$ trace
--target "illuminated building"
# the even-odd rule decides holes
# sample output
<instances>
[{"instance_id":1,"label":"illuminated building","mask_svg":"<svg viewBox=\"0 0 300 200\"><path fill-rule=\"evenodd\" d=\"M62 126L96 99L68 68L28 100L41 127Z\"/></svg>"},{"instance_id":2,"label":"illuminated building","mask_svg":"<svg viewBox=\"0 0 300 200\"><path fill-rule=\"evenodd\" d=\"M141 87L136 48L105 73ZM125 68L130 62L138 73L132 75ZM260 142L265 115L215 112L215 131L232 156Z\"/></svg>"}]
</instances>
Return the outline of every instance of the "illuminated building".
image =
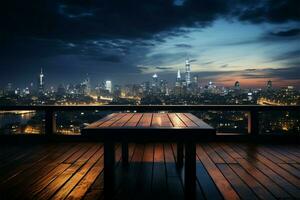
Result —
<instances>
[{"instance_id":1,"label":"illuminated building","mask_svg":"<svg viewBox=\"0 0 300 200\"><path fill-rule=\"evenodd\" d=\"M156 74L155 73L152 77L152 88L151 88L153 93L158 93L159 91L159 84L158 75Z\"/></svg>"},{"instance_id":2,"label":"illuminated building","mask_svg":"<svg viewBox=\"0 0 300 200\"><path fill-rule=\"evenodd\" d=\"M91 88L90 79L87 75L87 78L83 81L82 85L84 88L84 94L89 95L90 95L91 91Z\"/></svg>"},{"instance_id":3,"label":"illuminated building","mask_svg":"<svg viewBox=\"0 0 300 200\"><path fill-rule=\"evenodd\" d=\"M158 85L158 75L156 74L155 73L152 77L153 82L152 83L152 87L157 87Z\"/></svg>"},{"instance_id":4,"label":"illuminated building","mask_svg":"<svg viewBox=\"0 0 300 200\"><path fill-rule=\"evenodd\" d=\"M180 87L181 85L181 78L180 69L178 69L176 81L175 85L176 87Z\"/></svg>"},{"instance_id":5,"label":"illuminated building","mask_svg":"<svg viewBox=\"0 0 300 200\"><path fill-rule=\"evenodd\" d=\"M109 91L110 94L112 91L112 82L109 80L108 79L105 83L105 89Z\"/></svg>"},{"instance_id":6,"label":"illuminated building","mask_svg":"<svg viewBox=\"0 0 300 200\"><path fill-rule=\"evenodd\" d=\"M186 86L188 87L190 85L191 81L190 74L191 70L190 63L189 59L186 59L185 67L186 73L185 71L185 76Z\"/></svg>"},{"instance_id":7,"label":"illuminated building","mask_svg":"<svg viewBox=\"0 0 300 200\"><path fill-rule=\"evenodd\" d=\"M38 86L38 91L41 93L45 92L44 91L44 76L42 68L41 67L40 75L39 73Z\"/></svg>"}]
</instances>

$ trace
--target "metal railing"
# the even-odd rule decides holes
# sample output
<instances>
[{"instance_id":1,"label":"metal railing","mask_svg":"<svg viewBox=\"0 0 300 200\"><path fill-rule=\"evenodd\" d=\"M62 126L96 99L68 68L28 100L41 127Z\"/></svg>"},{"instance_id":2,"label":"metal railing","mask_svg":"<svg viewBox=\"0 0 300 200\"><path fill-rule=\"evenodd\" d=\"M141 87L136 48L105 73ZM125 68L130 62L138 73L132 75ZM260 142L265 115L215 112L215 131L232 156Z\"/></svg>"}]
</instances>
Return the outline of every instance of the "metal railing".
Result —
<instances>
[{"instance_id":1,"label":"metal railing","mask_svg":"<svg viewBox=\"0 0 300 200\"><path fill-rule=\"evenodd\" d=\"M42 106L1 106L0 109L2 111L13 111L30 110L41 111L45 112L45 135L51 135L56 132L56 120L55 113L61 111L80 111L84 110L113 111L134 111L139 112L170 111L174 112L185 111L242 111L248 113L248 133L252 135L257 135L259 132L259 112L272 111L300 111L300 106L271 106L249 105L109 105L97 106L83 105L71 106L49 105Z\"/></svg>"}]
</instances>

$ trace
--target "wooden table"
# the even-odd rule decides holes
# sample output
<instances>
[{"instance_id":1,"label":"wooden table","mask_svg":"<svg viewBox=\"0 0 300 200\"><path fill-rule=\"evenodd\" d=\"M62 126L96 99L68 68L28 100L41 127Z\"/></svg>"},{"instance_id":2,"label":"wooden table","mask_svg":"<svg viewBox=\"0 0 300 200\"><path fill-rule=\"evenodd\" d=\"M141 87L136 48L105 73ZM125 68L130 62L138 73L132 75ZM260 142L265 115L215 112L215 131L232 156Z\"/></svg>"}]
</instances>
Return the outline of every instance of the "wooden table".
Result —
<instances>
[{"instance_id":1,"label":"wooden table","mask_svg":"<svg viewBox=\"0 0 300 200\"><path fill-rule=\"evenodd\" d=\"M215 136L216 130L192 114L188 113L113 113L89 125L82 130L83 135L99 139L104 142L104 189L105 199L109 199L113 198L114 188L115 143L120 142L122 143L122 161L125 166L128 162L128 142L137 142L141 141L146 142L177 142L177 165L182 168L183 164L183 146L185 146L185 176L184 180L185 188L185 195L186 199L195 199L196 177L196 146L195 141L199 141L198 139Z\"/></svg>"}]
</instances>

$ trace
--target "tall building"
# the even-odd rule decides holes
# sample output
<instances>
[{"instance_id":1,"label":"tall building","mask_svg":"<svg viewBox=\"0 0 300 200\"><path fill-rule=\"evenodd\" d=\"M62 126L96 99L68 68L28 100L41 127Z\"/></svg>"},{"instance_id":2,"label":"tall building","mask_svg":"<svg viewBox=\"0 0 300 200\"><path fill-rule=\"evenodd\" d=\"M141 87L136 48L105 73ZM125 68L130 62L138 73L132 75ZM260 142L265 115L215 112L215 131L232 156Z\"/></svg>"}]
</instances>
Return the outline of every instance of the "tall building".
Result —
<instances>
[{"instance_id":1,"label":"tall building","mask_svg":"<svg viewBox=\"0 0 300 200\"><path fill-rule=\"evenodd\" d=\"M13 91L13 87L12 83L8 83L6 89L7 92L9 93Z\"/></svg>"},{"instance_id":2,"label":"tall building","mask_svg":"<svg viewBox=\"0 0 300 200\"><path fill-rule=\"evenodd\" d=\"M158 87L159 84L158 79L158 75L156 74L155 73L152 77L152 87L155 87L153 88Z\"/></svg>"},{"instance_id":3,"label":"tall building","mask_svg":"<svg viewBox=\"0 0 300 200\"><path fill-rule=\"evenodd\" d=\"M108 79L105 83L105 89L109 91L110 94L112 91L112 82L109 80Z\"/></svg>"},{"instance_id":4,"label":"tall building","mask_svg":"<svg viewBox=\"0 0 300 200\"><path fill-rule=\"evenodd\" d=\"M155 94L158 94L160 92L159 88L160 84L159 83L159 79L157 74L154 74L152 77L152 86L151 84L152 88L151 86L151 92Z\"/></svg>"},{"instance_id":5,"label":"tall building","mask_svg":"<svg viewBox=\"0 0 300 200\"><path fill-rule=\"evenodd\" d=\"M267 83L266 87L267 85L267 89L272 89L272 82L273 81L269 80L268 79Z\"/></svg>"},{"instance_id":6,"label":"tall building","mask_svg":"<svg viewBox=\"0 0 300 200\"><path fill-rule=\"evenodd\" d=\"M38 91L42 93L43 91L44 93L44 76L42 68L41 67L40 75L39 73L38 86Z\"/></svg>"},{"instance_id":7,"label":"tall building","mask_svg":"<svg viewBox=\"0 0 300 200\"><path fill-rule=\"evenodd\" d=\"M89 76L87 74L87 78L82 82L84 83L80 84L84 87L84 94L89 95L91 92L91 85Z\"/></svg>"},{"instance_id":8,"label":"tall building","mask_svg":"<svg viewBox=\"0 0 300 200\"><path fill-rule=\"evenodd\" d=\"M189 59L186 59L185 68L186 69L185 76L186 86L188 87L190 85L191 81L190 73L191 71L190 63Z\"/></svg>"},{"instance_id":9,"label":"tall building","mask_svg":"<svg viewBox=\"0 0 300 200\"><path fill-rule=\"evenodd\" d=\"M178 69L176 81L175 85L176 87L180 87L181 85L181 76L180 69Z\"/></svg>"},{"instance_id":10,"label":"tall building","mask_svg":"<svg viewBox=\"0 0 300 200\"><path fill-rule=\"evenodd\" d=\"M239 81L236 81L234 85L234 89L236 90L240 90L240 85Z\"/></svg>"},{"instance_id":11,"label":"tall building","mask_svg":"<svg viewBox=\"0 0 300 200\"><path fill-rule=\"evenodd\" d=\"M193 83L196 85L198 85L199 79L198 75L194 75L193 78Z\"/></svg>"}]
</instances>

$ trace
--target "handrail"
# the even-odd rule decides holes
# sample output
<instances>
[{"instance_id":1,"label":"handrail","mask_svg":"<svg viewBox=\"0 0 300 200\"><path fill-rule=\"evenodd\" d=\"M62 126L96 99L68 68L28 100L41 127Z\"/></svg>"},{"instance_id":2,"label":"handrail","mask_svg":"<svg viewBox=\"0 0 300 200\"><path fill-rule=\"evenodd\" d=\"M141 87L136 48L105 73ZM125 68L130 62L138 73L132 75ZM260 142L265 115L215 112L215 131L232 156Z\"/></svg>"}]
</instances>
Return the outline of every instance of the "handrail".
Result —
<instances>
[{"instance_id":1,"label":"handrail","mask_svg":"<svg viewBox=\"0 0 300 200\"><path fill-rule=\"evenodd\" d=\"M68 106L62 105L40 105L38 106L0 106L0 111L19 110L26 110L45 111L45 131L46 135L50 135L56 132L56 123L55 112L60 111L71 111L82 110L121 111L125 111L125 110L141 112L162 110L167 111L185 111L189 110L202 111L243 111L248 112L248 133L256 136L259 132L259 112L266 111L300 111L300 105L290 106L273 106L265 105L267 106L257 105L103 105L99 106L93 105L72 105Z\"/></svg>"},{"instance_id":2,"label":"handrail","mask_svg":"<svg viewBox=\"0 0 300 200\"><path fill-rule=\"evenodd\" d=\"M154 110L179 110L177 111L184 110L232 110L236 111L251 110L265 111L276 110L300 110L300 105L284 105L280 106L264 105L98 105L100 106L94 105L36 105L38 106L33 105L25 106L0 106L0 110L47 110L49 109L58 111L62 111L67 110L65 111L78 110L137 110L141 111Z\"/></svg>"}]
</instances>

